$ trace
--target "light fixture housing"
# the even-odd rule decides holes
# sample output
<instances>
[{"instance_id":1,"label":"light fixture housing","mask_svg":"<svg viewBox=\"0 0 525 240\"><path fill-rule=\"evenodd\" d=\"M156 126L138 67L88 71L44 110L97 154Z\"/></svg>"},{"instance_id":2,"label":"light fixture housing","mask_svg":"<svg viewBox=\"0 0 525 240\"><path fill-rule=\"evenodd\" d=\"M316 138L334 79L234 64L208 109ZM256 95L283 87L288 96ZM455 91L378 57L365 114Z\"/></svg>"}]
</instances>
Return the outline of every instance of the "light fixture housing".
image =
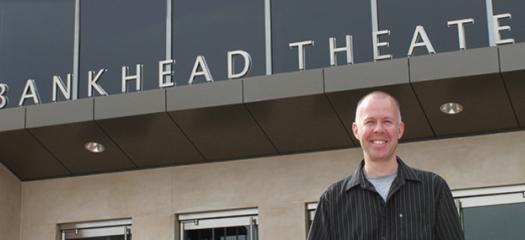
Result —
<instances>
[{"instance_id":1,"label":"light fixture housing","mask_svg":"<svg viewBox=\"0 0 525 240\"><path fill-rule=\"evenodd\" d=\"M101 153L105 151L105 146L103 144L96 142L88 142L84 145L85 147L85 149L93 153Z\"/></svg>"},{"instance_id":2,"label":"light fixture housing","mask_svg":"<svg viewBox=\"0 0 525 240\"><path fill-rule=\"evenodd\" d=\"M449 115L453 115L461 113L463 111L463 107L460 103L452 102L448 102L443 104L440 106L441 113L442 112Z\"/></svg>"}]
</instances>

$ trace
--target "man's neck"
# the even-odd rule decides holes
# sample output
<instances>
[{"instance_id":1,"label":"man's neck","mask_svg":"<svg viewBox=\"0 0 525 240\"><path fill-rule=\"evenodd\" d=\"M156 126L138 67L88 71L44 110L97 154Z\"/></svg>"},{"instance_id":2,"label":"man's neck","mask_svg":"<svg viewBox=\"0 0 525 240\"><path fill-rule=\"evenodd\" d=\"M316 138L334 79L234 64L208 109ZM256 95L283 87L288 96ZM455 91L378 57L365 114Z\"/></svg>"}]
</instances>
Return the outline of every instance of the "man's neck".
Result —
<instances>
[{"instance_id":1,"label":"man's neck","mask_svg":"<svg viewBox=\"0 0 525 240\"><path fill-rule=\"evenodd\" d=\"M392 174L397 171L398 167L398 163L395 157L394 158L389 160L383 161L377 161L369 160L365 159L364 172L366 176L373 177L387 176Z\"/></svg>"}]
</instances>

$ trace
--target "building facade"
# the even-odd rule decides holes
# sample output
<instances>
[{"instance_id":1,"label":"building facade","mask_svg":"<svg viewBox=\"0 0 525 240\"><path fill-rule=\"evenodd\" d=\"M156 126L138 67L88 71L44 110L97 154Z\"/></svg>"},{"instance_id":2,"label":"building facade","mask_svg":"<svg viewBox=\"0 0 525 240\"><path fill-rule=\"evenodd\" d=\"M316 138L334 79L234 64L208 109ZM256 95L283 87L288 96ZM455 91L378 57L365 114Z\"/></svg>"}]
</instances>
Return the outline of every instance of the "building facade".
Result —
<instances>
[{"instance_id":1,"label":"building facade","mask_svg":"<svg viewBox=\"0 0 525 240\"><path fill-rule=\"evenodd\" d=\"M412 166L436 172L447 180L455 197L467 239L520 239L525 233L521 226L525 219L525 94L525 7L520 1L479 0L458 1L361 1L357 3L334 1L282 1L260 0L220 2L209 0L104 1L100 0L0 0L0 221L0 239L27 240L105 239L170 240L219 239L230 240L305 239L320 194L332 183L351 174L362 158L361 150L350 132L357 100L367 92L379 89L390 93L399 99L407 129L399 148L399 156Z\"/></svg>"}]
</instances>

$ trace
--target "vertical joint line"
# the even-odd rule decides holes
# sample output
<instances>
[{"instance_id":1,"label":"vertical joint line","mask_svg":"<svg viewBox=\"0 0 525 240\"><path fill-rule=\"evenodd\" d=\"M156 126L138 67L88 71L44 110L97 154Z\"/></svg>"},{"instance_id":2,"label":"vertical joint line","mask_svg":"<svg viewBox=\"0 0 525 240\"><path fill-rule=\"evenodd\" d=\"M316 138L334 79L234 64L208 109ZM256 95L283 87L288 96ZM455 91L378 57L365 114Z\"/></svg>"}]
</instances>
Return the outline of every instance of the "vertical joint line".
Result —
<instances>
[{"instance_id":1,"label":"vertical joint line","mask_svg":"<svg viewBox=\"0 0 525 240\"><path fill-rule=\"evenodd\" d=\"M270 75L273 73L272 64L272 34L271 29L272 31L271 20L271 0L264 0L264 4L265 24L265 36L266 68L266 75Z\"/></svg>"},{"instance_id":2,"label":"vertical joint line","mask_svg":"<svg viewBox=\"0 0 525 240\"><path fill-rule=\"evenodd\" d=\"M247 105L243 103L243 106L250 116L255 123L256 124L267 139L271 145L277 153L277 154L281 154L281 152L272 140L269 135L264 129L260 123L257 120L253 114L249 109Z\"/></svg>"},{"instance_id":3,"label":"vertical joint line","mask_svg":"<svg viewBox=\"0 0 525 240\"><path fill-rule=\"evenodd\" d=\"M24 107L24 128L27 128L27 107Z\"/></svg>"},{"instance_id":4,"label":"vertical joint line","mask_svg":"<svg viewBox=\"0 0 525 240\"><path fill-rule=\"evenodd\" d=\"M512 101L508 86L507 86L501 67L501 54L499 46L497 49L498 57L498 61L499 73L505 92L506 95L510 105L516 122L519 128L520 126L521 128L521 123L517 114L516 109Z\"/></svg>"},{"instance_id":5,"label":"vertical joint line","mask_svg":"<svg viewBox=\"0 0 525 240\"><path fill-rule=\"evenodd\" d=\"M94 122L95 120L95 112L96 102L95 104L96 100L97 99L92 99L93 104L91 105L93 105L92 112L92 118Z\"/></svg>"},{"instance_id":6,"label":"vertical joint line","mask_svg":"<svg viewBox=\"0 0 525 240\"><path fill-rule=\"evenodd\" d=\"M341 124L349 139L349 143L353 146L355 145L359 146L359 143L356 143L353 137L353 132L348 129L344 123L344 120L336 109L332 101L325 92L325 96L330 106L334 112L336 116Z\"/></svg>"},{"instance_id":7,"label":"vertical joint line","mask_svg":"<svg viewBox=\"0 0 525 240\"><path fill-rule=\"evenodd\" d=\"M131 156L125 151L124 150L106 130L102 127L98 121L94 120L95 125L99 128L102 133L111 141L132 164L137 170L139 167L133 160Z\"/></svg>"},{"instance_id":8,"label":"vertical joint line","mask_svg":"<svg viewBox=\"0 0 525 240\"><path fill-rule=\"evenodd\" d=\"M59 159L57 155L56 155L35 135L28 129L26 129L27 133L33 137L37 143L49 153L52 157L53 158L70 174L68 175L73 175L73 172Z\"/></svg>"},{"instance_id":9,"label":"vertical joint line","mask_svg":"<svg viewBox=\"0 0 525 240\"><path fill-rule=\"evenodd\" d=\"M418 104L424 115L426 121L434 137L435 135L436 137L436 133L430 121L428 116L414 87L412 83L411 75L410 70L410 59L407 59L408 68L407 69L408 71L409 85L416 98Z\"/></svg>"},{"instance_id":10,"label":"vertical joint line","mask_svg":"<svg viewBox=\"0 0 525 240\"><path fill-rule=\"evenodd\" d=\"M241 94L242 100L241 100L244 105L245 100L244 93L244 80L241 80Z\"/></svg>"},{"instance_id":11,"label":"vertical joint line","mask_svg":"<svg viewBox=\"0 0 525 240\"><path fill-rule=\"evenodd\" d=\"M201 150L200 150L194 142L189 136L183 129L175 120L172 115L167 112L166 113L168 117L179 130L182 134L194 148L199 155L200 157L201 155L202 160L208 160Z\"/></svg>"},{"instance_id":12,"label":"vertical joint line","mask_svg":"<svg viewBox=\"0 0 525 240\"><path fill-rule=\"evenodd\" d=\"M168 101L167 102L168 95L167 97L168 92L167 94L167 89L164 89L164 112L167 112L167 103Z\"/></svg>"},{"instance_id":13,"label":"vertical joint line","mask_svg":"<svg viewBox=\"0 0 525 240\"><path fill-rule=\"evenodd\" d=\"M325 69L320 69L322 70L321 74L322 72L322 83L323 93L326 94L325 81Z\"/></svg>"},{"instance_id":14,"label":"vertical joint line","mask_svg":"<svg viewBox=\"0 0 525 240\"><path fill-rule=\"evenodd\" d=\"M489 46L493 47L496 46L495 40L495 36L493 30L494 26L493 17L493 4L492 0L485 0L486 8L487 25L488 31L489 42Z\"/></svg>"}]
</instances>

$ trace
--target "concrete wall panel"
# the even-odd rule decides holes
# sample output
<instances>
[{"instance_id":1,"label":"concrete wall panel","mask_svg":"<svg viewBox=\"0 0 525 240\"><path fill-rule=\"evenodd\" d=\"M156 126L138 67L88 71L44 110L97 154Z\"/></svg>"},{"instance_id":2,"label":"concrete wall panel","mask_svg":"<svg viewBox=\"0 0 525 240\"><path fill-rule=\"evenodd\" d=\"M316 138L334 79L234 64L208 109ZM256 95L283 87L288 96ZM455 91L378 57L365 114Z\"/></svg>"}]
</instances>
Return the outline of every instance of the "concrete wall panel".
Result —
<instances>
[{"instance_id":1,"label":"concrete wall panel","mask_svg":"<svg viewBox=\"0 0 525 240\"><path fill-rule=\"evenodd\" d=\"M175 214L254 207L258 207L260 222L259 232L261 240L288 239L304 240L306 235L305 203L318 200L319 195L328 185L352 173L362 157L360 148L349 149L205 164L189 165L148 170L26 182L22 182L22 240L33 240L39 234L45 234L47 239L53 236L57 223L84 221L129 217L133 218L133 232L135 240L156 239L177 239ZM476 136L400 144L399 155L407 162L416 167L436 172L446 178L453 189L457 189L525 183L525 163L522 159L525 154L525 131Z\"/></svg>"},{"instance_id":2,"label":"concrete wall panel","mask_svg":"<svg viewBox=\"0 0 525 240\"><path fill-rule=\"evenodd\" d=\"M16 240L20 239L20 224L21 202L21 182L4 166L0 163L0 239L4 240Z\"/></svg>"}]
</instances>

